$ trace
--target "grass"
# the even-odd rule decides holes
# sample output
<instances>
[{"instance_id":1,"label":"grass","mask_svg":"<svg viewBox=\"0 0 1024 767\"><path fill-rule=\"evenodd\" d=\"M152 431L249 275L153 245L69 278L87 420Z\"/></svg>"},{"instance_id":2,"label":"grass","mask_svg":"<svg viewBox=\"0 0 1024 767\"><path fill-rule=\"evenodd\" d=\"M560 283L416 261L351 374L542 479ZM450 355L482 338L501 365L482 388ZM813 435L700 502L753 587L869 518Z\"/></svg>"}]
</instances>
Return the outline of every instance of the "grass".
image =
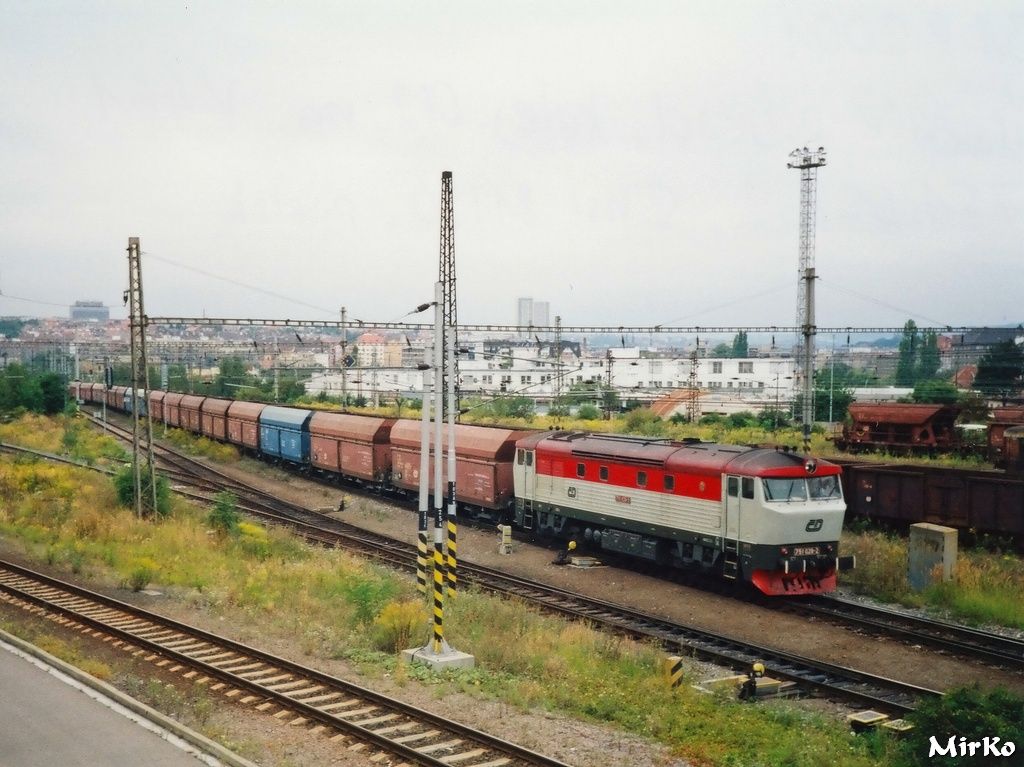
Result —
<instances>
[{"instance_id":1,"label":"grass","mask_svg":"<svg viewBox=\"0 0 1024 767\"><path fill-rule=\"evenodd\" d=\"M154 423L154 435L158 438L166 439L178 448L190 455L209 458L212 460L224 463L238 462L240 455L238 449L232 445L215 441L188 431L172 427L165 428Z\"/></svg>"},{"instance_id":2,"label":"grass","mask_svg":"<svg viewBox=\"0 0 1024 767\"><path fill-rule=\"evenodd\" d=\"M1019 597L1024 580L1024 560L1011 554L980 549L960 549L952 581L938 583L920 592L911 591L907 581L908 563L908 538L875 531L855 532L846 531L840 546L844 555L853 554L857 555L857 569L840 574L840 585L884 601L919 607L928 607L944 611L954 618L972 624L988 624L1024 629L1024 604Z\"/></svg>"}]
</instances>

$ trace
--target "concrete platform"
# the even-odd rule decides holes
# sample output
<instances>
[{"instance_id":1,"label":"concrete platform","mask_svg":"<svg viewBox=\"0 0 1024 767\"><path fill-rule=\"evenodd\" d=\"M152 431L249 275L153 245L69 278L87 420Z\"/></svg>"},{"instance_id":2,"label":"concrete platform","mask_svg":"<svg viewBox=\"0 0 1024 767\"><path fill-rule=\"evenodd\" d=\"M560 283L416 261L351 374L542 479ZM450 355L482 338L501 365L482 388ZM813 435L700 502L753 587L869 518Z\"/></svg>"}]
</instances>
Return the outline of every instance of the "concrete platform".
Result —
<instances>
[{"instance_id":1,"label":"concrete platform","mask_svg":"<svg viewBox=\"0 0 1024 767\"><path fill-rule=\"evenodd\" d=\"M441 670L453 668L475 668L475 657L469 654L454 650L445 643L440 653L435 653L432 643L426 646L403 650L401 656L404 661L410 663L417 663L427 665L436 670Z\"/></svg>"},{"instance_id":2,"label":"concrete platform","mask_svg":"<svg viewBox=\"0 0 1024 767\"><path fill-rule=\"evenodd\" d=\"M6 632L0 631L0 755L0 764L22 767L93 767L97 765L112 767L143 765L154 767L196 767L201 764L251 767L255 765L125 694Z\"/></svg>"}]
</instances>

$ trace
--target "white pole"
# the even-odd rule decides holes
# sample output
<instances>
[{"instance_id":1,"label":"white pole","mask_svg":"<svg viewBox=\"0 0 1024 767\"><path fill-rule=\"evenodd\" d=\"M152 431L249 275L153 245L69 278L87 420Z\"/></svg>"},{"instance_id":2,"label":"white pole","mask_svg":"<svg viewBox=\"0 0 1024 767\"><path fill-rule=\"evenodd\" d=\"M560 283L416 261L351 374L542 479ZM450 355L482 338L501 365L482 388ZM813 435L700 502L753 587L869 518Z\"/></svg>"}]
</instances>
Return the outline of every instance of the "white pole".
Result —
<instances>
[{"instance_id":1,"label":"white pole","mask_svg":"<svg viewBox=\"0 0 1024 767\"><path fill-rule=\"evenodd\" d=\"M429 507L429 430L430 400L428 395L430 382L430 370L426 368L423 372L423 382L421 412L421 431L418 512L418 545L417 568L417 587L421 594L426 594L426 575L428 551L427 542Z\"/></svg>"},{"instance_id":2,"label":"white pole","mask_svg":"<svg viewBox=\"0 0 1024 767\"><path fill-rule=\"evenodd\" d=\"M444 525L442 459L443 455L442 442L442 415L443 411L442 388L442 377L444 346L444 335L442 323L443 301L443 284L439 281L435 285L434 366L434 497L435 519L434 541L435 545L434 558L434 652L439 655L443 650L443 595L445 578L444 571L443 531Z\"/></svg>"}]
</instances>

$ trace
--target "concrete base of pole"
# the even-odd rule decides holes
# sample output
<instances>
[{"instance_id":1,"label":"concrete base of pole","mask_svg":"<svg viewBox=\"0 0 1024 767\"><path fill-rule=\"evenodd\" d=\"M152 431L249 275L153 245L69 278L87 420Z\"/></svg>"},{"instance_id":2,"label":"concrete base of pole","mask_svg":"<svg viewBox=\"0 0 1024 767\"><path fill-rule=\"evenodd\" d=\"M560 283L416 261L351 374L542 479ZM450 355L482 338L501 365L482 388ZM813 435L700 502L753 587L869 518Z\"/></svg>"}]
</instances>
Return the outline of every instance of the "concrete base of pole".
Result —
<instances>
[{"instance_id":1,"label":"concrete base of pole","mask_svg":"<svg viewBox=\"0 0 1024 767\"><path fill-rule=\"evenodd\" d=\"M433 641L428 644L422 647L406 649L401 654L402 660L408 663L417 663L427 665L436 670L442 670L450 668L475 668L475 656L455 650L448 646L447 642L442 642L442 650L439 654L434 652Z\"/></svg>"}]
</instances>

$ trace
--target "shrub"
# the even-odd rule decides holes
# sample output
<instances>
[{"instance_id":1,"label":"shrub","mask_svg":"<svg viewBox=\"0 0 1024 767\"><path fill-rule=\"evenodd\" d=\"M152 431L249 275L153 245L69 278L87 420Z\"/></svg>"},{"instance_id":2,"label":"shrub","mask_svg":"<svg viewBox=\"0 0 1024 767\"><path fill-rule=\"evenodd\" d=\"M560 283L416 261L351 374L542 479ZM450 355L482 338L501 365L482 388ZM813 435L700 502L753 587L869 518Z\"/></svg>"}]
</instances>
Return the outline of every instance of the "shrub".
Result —
<instances>
[{"instance_id":1,"label":"shrub","mask_svg":"<svg viewBox=\"0 0 1024 767\"><path fill-rule=\"evenodd\" d=\"M214 506L207 518L207 523L218 532L224 535L234 535L238 533L240 519L237 509L237 497L233 494L224 490L215 497Z\"/></svg>"},{"instance_id":2,"label":"shrub","mask_svg":"<svg viewBox=\"0 0 1024 767\"><path fill-rule=\"evenodd\" d=\"M134 561L125 580L126 585L131 588L132 591L137 592L145 588L153 579L159 569L157 563L150 559L146 558L141 558Z\"/></svg>"},{"instance_id":3,"label":"shrub","mask_svg":"<svg viewBox=\"0 0 1024 767\"><path fill-rule=\"evenodd\" d=\"M135 481L134 476L134 464L127 464L114 475L113 481L118 502L123 506L130 508L134 506ZM164 476L156 475L156 514L160 516L167 516L170 512L171 504L169 483ZM153 516L153 497L148 464L141 468L141 478L142 504L143 514L147 516Z\"/></svg>"},{"instance_id":4,"label":"shrub","mask_svg":"<svg viewBox=\"0 0 1024 767\"><path fill-rule=\"evenodd\" d=\"M903 752L909 765L927 765L935 761L928 757L930 749L930 738L934 737L941 747L946 747L951 736L955 736L958 744L963 737L969 742L999 736L1001 743L1013 742L1019 745L1024 741L1024 698L1000 688L985 693L975 686L952 690L943 696L925 700L907 718L916 725L903 742ZM972 767L993 764L992 757L978 753L973 756L959 756L943 759L941 763L963 767Z\"/></svg>"},{"instance_id":5,"label":"shrub","mask_svg":"<svg viewBox=\"0 0 1024 767\"><path fill-rule=\"evenodd\" d=\"M584 420L599 420L602 416L601 412L594 404L586 404L580 405L577 411L577 418Z\"/></svg>"},{"instance_id":6,"label":"shrub","mask_svg":"<svg viewBox=\"0 0 1024 767\"><path fill-rule=\"evenodd\" d=\"M423 605L417 601L404 601L402 602L391 602L385 606L374 622L374 644L379 649L394 652L410 647L414 633L425 628L427 615Z\"/></svg>"}]
</instances>

